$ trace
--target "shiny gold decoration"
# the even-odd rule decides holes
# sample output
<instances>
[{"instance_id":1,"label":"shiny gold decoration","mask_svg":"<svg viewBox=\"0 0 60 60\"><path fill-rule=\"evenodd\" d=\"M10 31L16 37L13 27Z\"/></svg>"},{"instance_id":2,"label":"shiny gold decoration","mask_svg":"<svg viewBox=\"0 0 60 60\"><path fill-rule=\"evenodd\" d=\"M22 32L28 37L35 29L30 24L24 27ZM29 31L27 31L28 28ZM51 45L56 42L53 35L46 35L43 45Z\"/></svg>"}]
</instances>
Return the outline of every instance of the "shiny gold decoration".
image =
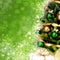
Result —
<instances>
[{"instance_id":1,"label":"shiny gold decoration","mask_svg":"<svg viewBox=\"0 0 60 60\"><path fill-rule=\"evenodd\" d=\"M44 25L43 31L45 32L49 32L50 30L50 28L47 24L45 27Z\"/></svg>"}]
</instances>

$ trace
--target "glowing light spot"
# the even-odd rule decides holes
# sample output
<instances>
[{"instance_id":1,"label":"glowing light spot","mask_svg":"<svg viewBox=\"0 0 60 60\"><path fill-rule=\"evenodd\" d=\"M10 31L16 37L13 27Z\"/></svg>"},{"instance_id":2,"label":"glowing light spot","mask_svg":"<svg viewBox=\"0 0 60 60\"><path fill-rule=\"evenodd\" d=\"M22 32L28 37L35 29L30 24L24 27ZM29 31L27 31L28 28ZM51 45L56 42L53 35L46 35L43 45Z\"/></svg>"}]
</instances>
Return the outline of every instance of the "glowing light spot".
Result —
<instances>
[{"instance_id":1,"label":"glowing light spot","mask_svg":"<svg viewBox=\"0 0 60 60\"><path fill-rule=\"evenodd\" d=\"M10 54L8 51L7 55L9 56Z\"/></svg>"},{"instance_id":2,"label":"glowing light spot","mask_svg":"<svg viewBox=\"0 0 60 60\"><path fill-rule=\"evenodd\" d=\"M31 37L28 38L31 39Z\"/></svg>"},{"instance_id":3,"label":"glowing light spot","mask_svg":"<svg viewBox=\"0 0 60 60\"><path fill-rule=\"evenodd\" d=\"M1 56L4 57L6 55L2 54Z\"/></svg>"},{"instance_id":4,"label":"glowing light spot","mask_svg":"<svg viewBox=\"0 0 60 60\"><path fill-rule=\"evenodd\" d=\"M39 19L40 18L37 14L36 17L37 18Z\"/></svg>"},{"instance_id":5,"label":"glowing light spot","mask_svg":"<svg viewBox=\"0 0 60 60\"><path fill-rule=\"evenodd\" d=\"M31 32L28 32L27 35L31 35Z\"/></svg>"}]
</instances>

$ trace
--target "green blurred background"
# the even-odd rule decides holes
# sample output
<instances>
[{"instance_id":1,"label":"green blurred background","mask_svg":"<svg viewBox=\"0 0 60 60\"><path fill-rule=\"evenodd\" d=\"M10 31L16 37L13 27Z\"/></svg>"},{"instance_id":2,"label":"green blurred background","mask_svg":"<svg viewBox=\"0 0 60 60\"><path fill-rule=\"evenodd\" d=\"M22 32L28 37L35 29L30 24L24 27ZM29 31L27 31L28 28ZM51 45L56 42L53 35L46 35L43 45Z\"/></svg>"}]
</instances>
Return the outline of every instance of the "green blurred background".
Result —
<instances>
[{"instance_id":1,"label":"green blurred background","mask_svg":"<svg viewBox=\"0 0 60 60\"><path fill-rule=\"evenodd\" d=\"M35 33L35 27L39 21L41 15L42 17L43 13L43 9L46 3L46 0L0 0L0 60L29 60L29 54L35 51L36 50L36 46L35 42L36 44Z\"/></svg>"}]
</instances>

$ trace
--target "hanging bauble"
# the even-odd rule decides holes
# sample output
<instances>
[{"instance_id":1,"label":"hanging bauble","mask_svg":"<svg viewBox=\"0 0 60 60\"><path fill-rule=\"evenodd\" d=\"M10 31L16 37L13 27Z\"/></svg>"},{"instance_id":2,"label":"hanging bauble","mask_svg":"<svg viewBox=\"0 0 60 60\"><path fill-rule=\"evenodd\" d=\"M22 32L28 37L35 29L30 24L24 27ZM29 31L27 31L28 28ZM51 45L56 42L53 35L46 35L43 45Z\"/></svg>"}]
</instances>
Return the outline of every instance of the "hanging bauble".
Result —
<instances>
[{"instance_id":1,"label":"hanging bauble","mask_svg":"<svg viewBox=\"0 0 60 60\"><path fill-rule=\"evenodd\" d=\"M49 25L45 25L47 26L44 26L43 31L46 32L50 32L50 28Z\"/></svg>"},{"instance_id":2,"label":"hanging bauble","mask_svg":"<svg viewBox=\"0 0 60 60\"><path fill-rule=\"evenodd\" d=\"M40 47L44 47L44 42L38 42L38 46Z\"/></svg>"},{"instance_id":3,"label":"hanging bauble","mask_svg":"<svg viewBox=\"0 0 60 60\"><path fill-rule=\"evenodd\" d=\"M52 17L52 16L49 12L47 15L48 20L49 19L53 18Z\"/></svg>"},{"instance_id":4,"label":"hanging bauble","mask_svg":"<svg viewBox=\"0 0 60 60\"><path fill-rule=\"evenodd\" d=\"M58 37L58 33L56 32L52 32L51 35L52 38L57 38Z\"/></svg>"}]
</instances>

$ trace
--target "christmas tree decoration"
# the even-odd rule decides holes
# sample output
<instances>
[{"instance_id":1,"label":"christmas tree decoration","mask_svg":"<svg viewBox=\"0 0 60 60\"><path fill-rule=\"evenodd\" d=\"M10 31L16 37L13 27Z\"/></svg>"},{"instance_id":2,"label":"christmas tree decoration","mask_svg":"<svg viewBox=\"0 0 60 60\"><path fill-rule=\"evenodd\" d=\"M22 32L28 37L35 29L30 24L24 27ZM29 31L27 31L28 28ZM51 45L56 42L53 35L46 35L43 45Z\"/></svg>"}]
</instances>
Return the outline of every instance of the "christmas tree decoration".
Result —
<instances>
[{"instance_id":1,"label":"christmas tree decoration","mask_svg":"<svg viewBox=\"0 0 60 60\"><path fill-rule=\"evenodd\" d=\"M44 47L44 42L38 42L38 46L40 47Z\"/></svg>"},{"instance_id":2,"label":"christmas tree decoration","mask_svg":"<svg viewBox=\"0 0 60 60\"><path fill-rule=\"evenodd\" d=\"M45 25L43 28L43 31L46 32L50 32L50 28L49 25Z\"/></svg>"},{"instance_id":3,"label":"christmas tree decoration","mask_svg":"<svg viewBox=\"0 0 60 60\"><path fill-rule=\"evenodd\" d=\"M58 2L54 1L52 2L50 2L46 8L45 6L46 9L45 10L45 16L47 19L47 21L53 23L51 22L58 23L60 24L60 11L59 13L60 9L60 6ZM47 9L48 7L48 10L46 10Z\"/></svg>"},{"instance_id":4,"label":"christmas tree decoration","mask_svg":"<svg viewBox=\"0 0 60 60\"><path fill-rule=\"evenodd\" d=\"M44 16L42 18L40 18L40 21L44 23L42 23L42 28L38 29L38 31L37 31L38 33L37 34L38 37L37 37L37 45L39 50L36 54L35 56L33 55L33 59L30 60L35 60L36 59L36 60L60 60L60 57L57 58L55 59L55 56L58 56L59 53L58 52L55 52L59 50L60 47L60 0L54 0L54 1L49 2L47 6L45 6L44 10L46 10L44 11ZM47 51L50 52L50 53L46 54L47 53ZM54 55L54 53L56 53L56 55ZM45 49L47 49L47 51ZM50 57L50 55L52 56ZM39 25L39 26L41 26ZM51 53L53 53L51 54ZM58 54L57 53L58 53ZM52 55L53 54L53 55ZM60 55L59 56L60 56ZM42 58L43 57L43 58Z\"/></svg>"},{"instance_id":5,"label":"christmas tree decoration","mask_svg":"<svg viewBox=\"0 0 60 60\"><path fill-rule=\"evenodd\" d=\"M46 21L44 22L42 27L44 28L40 29L40 34L39 32L40 37L39 35L41 41L42 38L43 43L44 42L44 46L43 47L49 49L51 51L52 51L56 52L58 48L59 50L60 46L60 5L57 1L53 1L51 2L46 6L45 6L44 10L45 8L45 13L43 17L39 20L43 21L41 22ZM42 46L43 44L40 42L38 46L38 47L42 47ZM43 20L41 19L46 18ZM39 40L38 39L38 41L39 41Z\"/></svg>"},{"instance_id":6,"label":"christmas tree decoration","mask_svg":"<svg viewBox=\"0 0 60 60\"><path fill-rule=\"evenodd\" d=\"M58 33L56 32L52 32L51 35L52 38L57 38L58 37Z\"/></svg>"},{"instance_id":7,"label":"christmas tree decoration","mask_svg":"<svg viewBox=\"0 0 60 60\"><path fill-rule=\"evenodd\" d=\"M52 17L52 16L49 12L47 15L48 20L49 19L53 18Z\"/></svg>"}]
</instances>

